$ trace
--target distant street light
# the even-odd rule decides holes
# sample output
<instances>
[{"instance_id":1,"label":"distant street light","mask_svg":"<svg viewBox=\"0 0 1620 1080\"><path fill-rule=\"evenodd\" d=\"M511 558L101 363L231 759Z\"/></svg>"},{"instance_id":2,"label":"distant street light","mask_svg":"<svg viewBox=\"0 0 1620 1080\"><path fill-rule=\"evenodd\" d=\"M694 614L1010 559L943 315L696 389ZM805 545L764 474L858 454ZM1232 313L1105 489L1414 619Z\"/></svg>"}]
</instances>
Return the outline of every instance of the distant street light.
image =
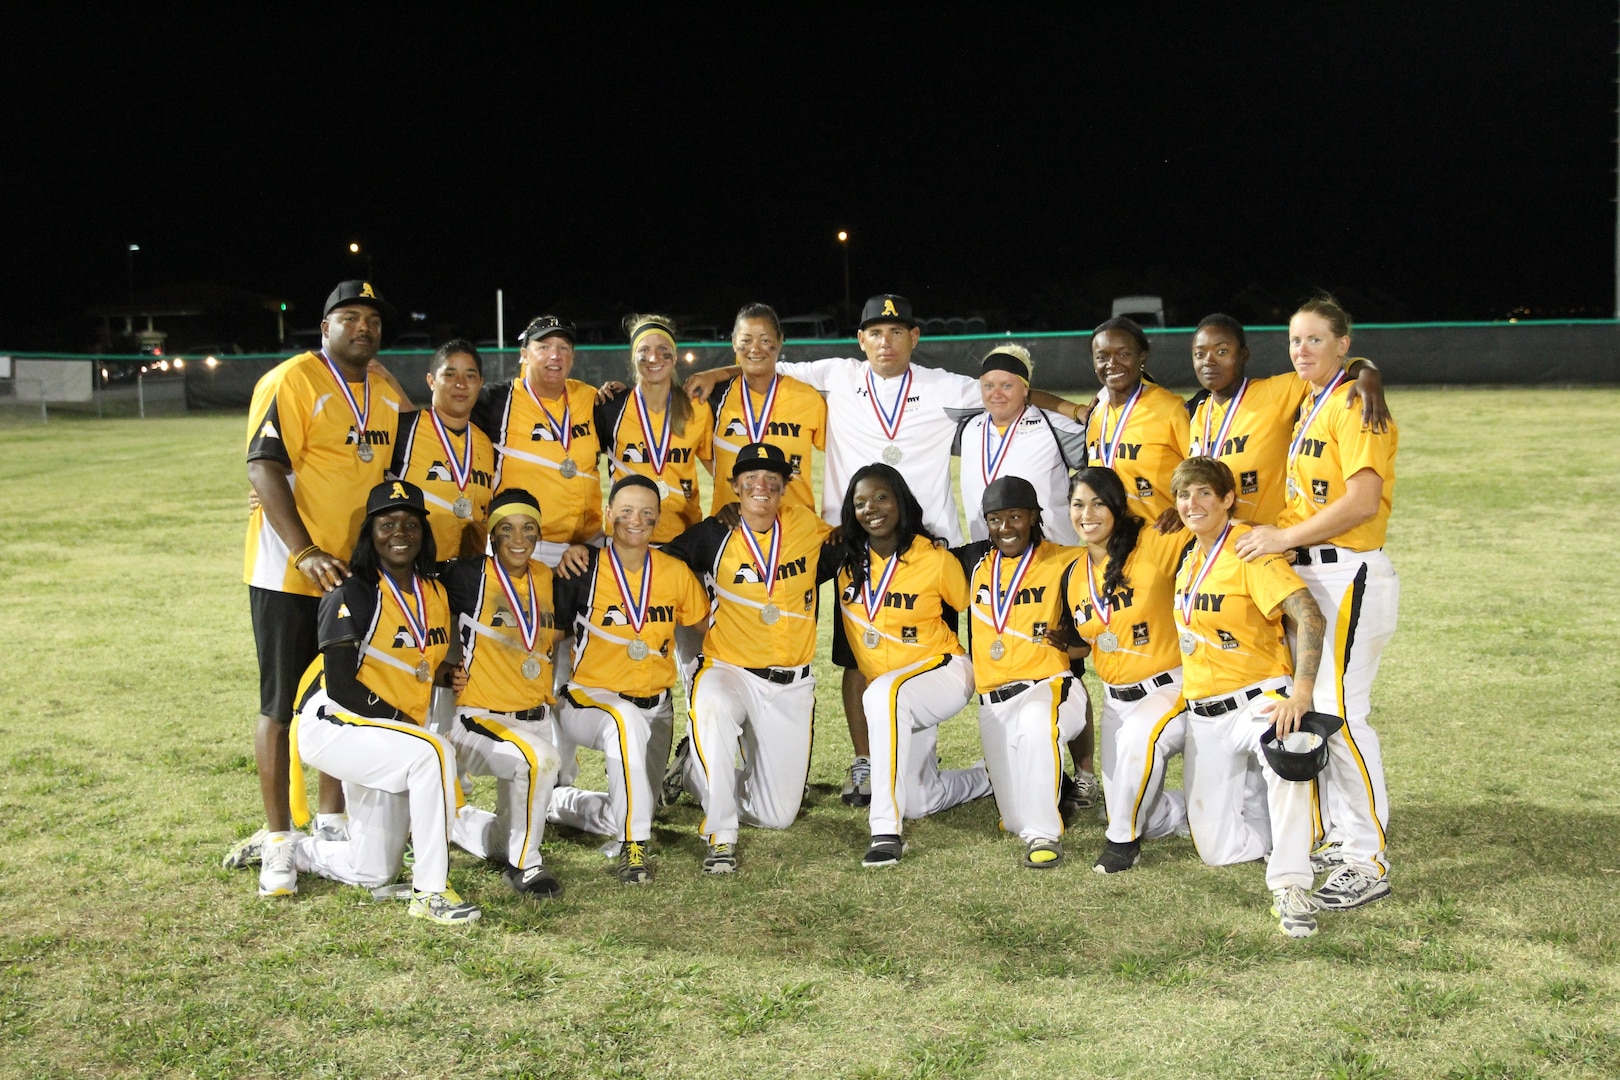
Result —
<instances>
[{"instance_id":1,"label":"distant street light","mask_svg":"<svg viewBox=\"0 0 1620 1080\"><path fill-rule=\"evenodd\" d=\"M127 268L127 297L129 305L133 310L133 254L140 250L140 246L135 243L128 243L126 252Z\"/></svg>"},{"instance_id":2,"label":"distant street light","mask_svg":"<svg viewBox=\"0 0 1620 1080\"><path fill-rule=\"evenodd\" d=\"M841 229L837 234L836 238L842 249L843 263L844 293L844 303L843 314L846 328L851 321L852 310L851 305L849 260L849 235L847 231Z\"/></svg>"},{"instance_id":3,"label":"distant street light","mask_svg":"<svg viewBox=\"0 0 1620 1080\"><path fill-rule=\"evenodd\" d=\"M370 281L374 276L372 270L372 255L368 249L364 254L366 272L365 275L366 280ZM351 242L348 246L349 253L354 256L358 256L362 254L361 245L357 242Z\"/></svg>"}]
</instances>

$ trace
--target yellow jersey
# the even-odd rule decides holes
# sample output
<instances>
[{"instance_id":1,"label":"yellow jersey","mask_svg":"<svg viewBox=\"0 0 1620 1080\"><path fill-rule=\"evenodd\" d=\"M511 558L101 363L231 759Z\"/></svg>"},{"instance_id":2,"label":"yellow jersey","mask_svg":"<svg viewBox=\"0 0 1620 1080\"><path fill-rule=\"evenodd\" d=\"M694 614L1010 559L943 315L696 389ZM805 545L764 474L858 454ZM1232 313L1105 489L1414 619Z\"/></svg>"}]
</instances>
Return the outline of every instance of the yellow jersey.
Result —
<instances>
[{"instance_id":1,"label":"yellow jersey","mask_svg":"<svg viewBox=\"0 0 1620 1080\"><path fill-rule=\"evenodd\" d=\"M435 426L436 413L429 407L416 411L402 422L389 471L391 477L412 482L422 489L439 562L479 556L486 550L488 508L494 493L495 453L489 436L470 422L457 431L441 421ZM466 516L454 512L461 499L466 499Z\"/></svg>"},{"instance_id":2,"label":"yellow jersey","mask_svg":"<svg viewBox=\"0 0 1620 1080\"><path fill-rule=\"evenodd\" d=\"M1226 404L1217 404L1212 395L1203 396L1190 420L1189 456L1210 456L1226 462L1238 484L1232 517L1254 524L1275 524L1286 501L1284 480L1289 437L1308 384L1291 372L1263 378L1246 378Z\"/></svg>"},{"instance_id":3,"label":"yellow jersey","mask_svg":"<svg viewBox=\"0 0 1620 1080\"><path fill-rule=\"evenodd\" d=\"M257 381L250 406L246 445L246 461L266 460L278 463L291 471L294 502L312 542L324 551L346 561L354 549L370 489L382 481L393 452L401 404L393 388L379 376L369 374L363 382L347 383L349 395L366 416L364 431L359 431L354 410L322 356L309 351L282 362ZM321 597L322 589L302 574L290 560L296 554L268 523L261 506L250 512L245 544L244 582L260 589Z\"/></svg>"},{"instance_id":4,"label":"yellow jersey","mask_svg":"<svg viewBox=\"0 0 1620 1080\"><path fill-rule=\"evenodd\" d=\"M729 479L740 448L752 441L768 442L781 448L794 470L783 496L783 504L800 506L816 512L817 502L810 482L813 450L826 450L827 404L820 393L801 380L778 375L773 400L768 392L764 397L745 391L744 381L740 375L717 387L711 396L714 420L713 459L714 487L710 514L739 499ZM751 436L762 429L762 437L755 441ZM748 412L755 427L751 433Z\"/></svg>"},{"instance_id":5,"label":"yellow jersey","mask_svg":"<svg viewBox=\"0 0 1620 1080\"><path fill-rule=\"evenodd\" d=\"M1041 680L1071 670L1067 652L1053 647L1045 641L1048 628L1061 624L1065 614L1061 583L1066 569L1084 549L1053 544L1036 538L1033 552L1021 578L1016 577L1021 559L999 559L999 582L995 552L988 542L979 542L957 549L964 568L970 568L969 640L977 690L981 694L1013 682ZM995 625L997 604L1004 595L1008 602L1007 621L999 631Z\"/></svg>"},{"instance_id":6,"label":"yellow jersey","mask_svg":"<svg viewBox=\"0 0 1620 1080\"><path fill-rule=\"evenodd\" d=\"M556 583L551 569L532 558L522 579L509 577L493 556L455 561L441 575L462 644L461 661L468 673L467 684L457 703L498 712L521 712L554 701L553 647L559 636L555 603Z\"/></svg>"},{"instance_id":7,"label":"yellow jersey","mask_svg":"<svg viewBox=\"0 0 1620 1080\"><path fill-rule=\"evenodd\" d=\"M1398 429L1392 419L1386 432L1378 433L1364 428L1360 411L1345 407L1349 390L1342 385L1332 391L1332 399L1316 409L1316 395L1308 395L1300 404L1287 466L1289 493L1287 505L1276 523L1285 528L1308 519L1346 493L1346 480L1365 468L1374 471L1382 480L1380 503L1375 516L1327 542L1359 551L1376 550L1384 545L1395 485L1395 462L1398 446Z\"/></svg>"},{"instance_id":8,"label":"yellow jersey","mask_svg":"<svg viewBox=\"0 0 1620 1080\"><path fill-rule=\"evenodd\" d=\"M1086 435L1089 464L1112 468L1124 483L1130 509L1150 525L1175 503L1169 484L1175 468L1184 458L1189 439L1189 421L1184 401L1172 392L1143 379L1139 397L1116 408L1103 392L1088 417Z\"/></svg>"},{"instance_id":9,"label":"yellow jersey","mask_svg":"<svg viewBox=\"0 0 1620 1080\"><path fill-rule=\"evenodd\" d=\"M664 544L703 518L698 490L697 464L712 456L712 412L706 403L693 401L683 432L676 432L671 424L662 473L655 466L652 445L642 424L633 389L597 407L597 423L608 456L610 484L626 474L635 473L662 484L660 518L651 542ZM648 410L647 421L662 444L666 412ZM672 393L683 393L677 386Z\"/></svg>"},{"instance_id":10,"label":"yellow jersey","mask_svg":"<svg viewBox=\"0 0 1620 1080\"><path fill-rule=\"evenodd\" d=\"M605 549L591 549L589 567L575 578L558 578L556 608L561 632L573 634L573 683L639 697L651 697L673 686L677 678L673 641L675 625L702 625L709 613L708 599L691 572L678 560L658 550L650 550L650 563L623 567L630 598L626 602ZM632 624L633 608L640 605L643 576L648 565L652 576L647 592L645 619L639 633ZM640 661L630 658L637 640L644 644L647 653Z\"/></svg>"},{"instance_id":11,"label":"yellow jersey","mask_svg":"<svg viewBox=\"0 0 1620 1080\"><path fill-rule=\"evenodd\" d=\"M1133 684L1182 665L1173 613L1176 572L1192 538L1184 529L1164 536L1150 525L1142 526L1135 547L1125 561L1123 583L1114 597L1101 596L1108 561L1091 561L1084 546L1063 577L1064 602L1079 635L1091 646L1091 657L1100 680L1115 687ZM1098 639L1105 633L1113 635L1114 650L1103 648ZM1106 623L1093 600L1100 600L1109 609ZM1089 588L1085 577L1089 566L1091 578Z\"/></svg>"},{"instance_id":12,"label":"yellow jersey","mask_svg":"<svg viewBox=\"0 0 1620 1080\"><path fill-rule=\"evenodd\" d=\"M1293 673L1292 659L1284 636L1281 607L1287 596L1306 587L1284 556L1268 555L1247 563L1234 550L1237 540L1252 527L1234 521L1206 576L1199 580L1208 556L1196 542L1180 566L1175 583L1177 634L1190 634L1194 649L1189 655L1183 647L1184 697L1190 700L1222 694L1263 680ZM1191 601L1190 620L1179 605L1195 585L1197 590Z\"/></svg>"},{"instance_id":13,"label":"yellow jersey","mask_svg":"<svg viewBox=\"0 0 1620 1080\"><path fill-rule=\"evenodd\" d=\"M415 577L416 589L397 585L399 598L382 578L372 584L351 576L339 587L321 598L317 622L319 648L324 651L331 645L351 642L359 646L359 666L355 678L384 706L389 706L420 725L426 722L431 698L432 678L449 652L450 610L445 590L437 580ZM305 675L299 696L301 705L311 685L324 685L324 656L318 656Z\"/></svg>"},{"instance_id":14,"label":"yellow jersey","mask_svg":"<svg viewBox=\"0 0 1620 1080\"><path fill-rule=\"evenodd\" d=\"M542 512L542 540L554 543L584 543L602 534L602 495L597 463L601 448L594 416L596 389L576 380L567 380L562 399L541 399L520 379L483 390L472 418L493 441L497 456L495 493L512 488L526 489L538 499Z\"/></svg>"},{"instance_id":15,"label":"yellow jersey","mask_svg":"<svg viewBox=\"0 0 1620 1080\"><path fill-rule=\"evenodd\" d=\"M931 656L964 654L957 632L943 621L942 605L959 612L967 607L968 589L965 571L955 555L918 535L907 549L888 559L869 551L869 562L860 581L847 566L839 569L837 580L840 613L857 667L869 680ZM866 606L869 594L878 607L874 618Z\"/></svg>"}]
</instances>

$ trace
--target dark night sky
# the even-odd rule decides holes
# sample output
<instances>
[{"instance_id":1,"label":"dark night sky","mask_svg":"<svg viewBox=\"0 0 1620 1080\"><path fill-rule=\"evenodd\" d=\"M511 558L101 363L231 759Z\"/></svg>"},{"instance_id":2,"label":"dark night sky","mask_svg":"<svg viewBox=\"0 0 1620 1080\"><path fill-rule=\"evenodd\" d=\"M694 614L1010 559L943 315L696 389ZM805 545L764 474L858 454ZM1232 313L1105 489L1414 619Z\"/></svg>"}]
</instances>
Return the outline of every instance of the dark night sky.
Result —
<instances>
[{"instance_id":1,"label":"dark night sky","mask_svg":"<svg viewBox=\"0 0 1620 1080\"><path fill-rule=\"evenodd\" d=\"M137 241L136 289L212 281L290 298L303 326L335 280L353 274L350 239L374 253L376 279L390 299L478 337L493 336L493 289L505 287L509 327L543 307L586 318L651 308L722 323L742 300L762 298L787 313L836 305L843 292L836 229L851 230L853 292L907 291L923 315L988 310L1017 325L1089 326L1116 292L1162 292L1181 323L1235 300L1251 282L1289 306L1315 285L1346 290L1360 318L1499 318L1514 306L1605 315L1613 299L1615 6L1604 4L1326 4L1124 5L1101 14L1088 5L1017 6L1018 23L874 5L797 15L772 4L769 24L619 10L600 16L408 16L399 7L326 18L277 15L206 21L142 7L136 17L58 13L49 27L19 28L0 49L6 155L0 170L0 347L83 344L85 304L122 299L127 242Z\"/></svg>"}]
</instances>

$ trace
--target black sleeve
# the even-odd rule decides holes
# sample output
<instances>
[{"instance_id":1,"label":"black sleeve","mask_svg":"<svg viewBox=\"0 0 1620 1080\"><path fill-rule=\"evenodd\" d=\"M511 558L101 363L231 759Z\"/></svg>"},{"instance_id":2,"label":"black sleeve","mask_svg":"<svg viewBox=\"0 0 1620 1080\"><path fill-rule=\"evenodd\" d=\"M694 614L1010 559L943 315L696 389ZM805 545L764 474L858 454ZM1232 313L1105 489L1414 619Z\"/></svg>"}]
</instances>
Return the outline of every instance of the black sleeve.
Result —
<instances>
[{"instance_id":1,"label":"black sleeve","mask_svg":"<svg viewBox=\"0 0 1620 1080\"><path fill-rule=\"evenodd\" d=\"M351 576L339 587L321 598L318 609L318 645L323 654L330 645L348 643L359 646L367 640L376 611L376 584Z\"/></svg>"},{"instance_id":2,"label":"black sleeve","mask_svg":"<svg viewBox=\"0 0 1620 1080\"><path fill-rule=\"evenodd\" d=\"M712 571L716 558L730 531L715 518L711 516L692 526L661 548L663 552L683 562L702 580L704 574Z\"/></svg>"},{"instance_id":3,"label":"black sleeve","mask_svg":"<svg viewBox=\"0 0 1620 1080\"><path fill-rule=\"evenodd\" d=\"M973 575L978 564L990 550L990 541L973 542L950 549L951 554L955 556L961 564L968 579L970 588Z\"/></svg>"},{"instance_id":4,"label":"black sleeve","mask_svg":"<svg viewBox=\"0 0 1620 1080\"><path fill-rule=\"evenodd\" d=\"M842 542L829 539L820 547L816 577L816 585L836 579L848 553L848 549Z\"/></svg>"},{"instance_id":5,"label":"black sleeve","mask_svg":"<svg viewBox=\"0 0 1620 1080\"><path fill-rule=\"evenodd\" d=\"M714 421L715 434L719 434L719 418L721 410L731 390L737 381L736 377L724 381L713 388L710 393L708 399Z\"/></svg>"},{"instance_id":6,"label":"black sleeve","mask_svg":"<svg viewBox=\"0 0 1620 1080\"><path fill-rule=\"evenodd\" d=\"M387 472L389 478L400 479L404 477L417 424L422 415L422 411L418 410L407 416L402 416L398 435L394 443L393 454Z\"/></svg>"},{"instance_id":7,"label":"black sleeve","mask_svg":"<svg viewBox=\"0 0 1620 1080\"><path fill-rule=\"evenodd\" d=\"M360 659L359 650L354 642L341 642L322 648L325 690L328 696L344 710L361 716L388 719L402 720L406 717L359 682L357 676Z\"/></svg>"},{"instance_id":8,"label":"black sleeve","mask_svg":"<svg viewBox=\"0 0 1620 1080\"><path fill-rule=\"evenodd\" d=\"M451 612L453 624L459 621L459 615L466 614L475 618L478 613L480 587L484 568L483 558L456 559L443 565L440 574L440 580L445 589Z\"/></svg>"},{"instance_id":9,"label":"black sleeve","mask_svg":"<svg viewBox=\"0 0 1620 1080\"><path fill-rule=\"evenodd\" d=\"M277 462L291 469L291 462L281 432L281 420L276 397L272 396L266 412L249 444L246 456L246 461L269 460Z\"/></svg>"},{"instance_id":10,"label":"black sleeve","mask_svg":"<svg viewBox=\"0 0 1620 1080\"><path fill-rule=\"evenodd\" d=\"M1194 396L1185 403L1185 407L1190 419L1194 415L1202 402L1210 396L1210 391L1206 388L1201 388Z\"/></svg>"},{"instance_id":11,"label":"black sleeve","mask_svg":"<svg viewBox=\"0 0 1620 1080\"><path fill-rule=\"evenodd\" d=\"M481 429L490 440L498 445L501 441L500 428L513 388L511 382L485 386L480 392L471 415L471 422Z\"/></svg>"},{"instance_id":12,"label":"black sleeve","mask_svg":"<svg viewBox=\"0 0 1620 1080\"><path fill-rule=\"evenodd\" d=\"M614 455L613 435L629 399L629 391L625 391L615 397L595 404L593 412L593 418L601 452L612 459Z\"/></svg>"},{"instance_id":13,"label":"black sleeve","mask_svg":"<svg viewBox=\"0 0 1620 1080\"><path fill-rule=\"evenodd\" d=\"M589 552L587 569L573 578L565 578L554 570L553 601L555 624L560 633L571 634L576 616L585 610L590 592L590 584L594 579L598 568L601 549L592 547Z\"/></svg>"}]
</instances>

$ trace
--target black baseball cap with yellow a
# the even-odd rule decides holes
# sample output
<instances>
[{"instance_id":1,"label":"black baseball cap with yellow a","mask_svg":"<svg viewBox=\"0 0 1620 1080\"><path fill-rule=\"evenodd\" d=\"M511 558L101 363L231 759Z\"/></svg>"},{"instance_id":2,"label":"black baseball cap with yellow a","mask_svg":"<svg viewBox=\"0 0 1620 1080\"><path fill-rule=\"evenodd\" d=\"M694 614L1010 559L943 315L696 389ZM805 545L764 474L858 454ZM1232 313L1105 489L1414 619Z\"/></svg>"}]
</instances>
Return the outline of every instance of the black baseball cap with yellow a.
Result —
<instances>
[{"instance_id":1,"label":"black baseball cap with yellow a","mask_svg":"<svg viewBox=\"0 0 1620 1080\"><path fill-rule=\"evenodd\" d=\"M339 307L356 304L370 306L379 312L386 323L395 319L395 308L381 297L375 286L371 282L362 280L348 280L342 282L329 294L323 309L323 318Z\"/></svg>"},{"instance_id":2,"label":"black baseball cap with yellow a","mask_svg":"<svg viewBox=\"0 0 1620 1080\"><path fill-rule=\"evenodd\" d=\"M372 488L368 496L366 507L366 518L400 509L412 510L424 517L428 515L422 490L415 484L401 480L385 480Z\"/></svg>"},{"instance_id":3,"label":"black baseball cap with yellow a","mask_svg":"<svg viewBox=\"0 0 1620 1080\"><path fill-rule=\"evenodd\" d=\"M766 470L776 473L786 480L792 477L792 466L782 449L778 445L767 443L748 443L740 449L735 460L731 474L733 480L746 472L757 470Z\"/></svg>"},{"instance_id":4,"label":"black baseball cap with yellow a","mask_svg":"<svg viewBox=\"0 0 1620 1080\"><path fill-rule=\"evenodd\" d=\"M862 311L860 329L864 330L872 325L880 323L898 323L909 328L917 328L918 324L914 317L911 302L904 297L894 294L881 294L867 299Z\"/></svg>"}]
</instances>

